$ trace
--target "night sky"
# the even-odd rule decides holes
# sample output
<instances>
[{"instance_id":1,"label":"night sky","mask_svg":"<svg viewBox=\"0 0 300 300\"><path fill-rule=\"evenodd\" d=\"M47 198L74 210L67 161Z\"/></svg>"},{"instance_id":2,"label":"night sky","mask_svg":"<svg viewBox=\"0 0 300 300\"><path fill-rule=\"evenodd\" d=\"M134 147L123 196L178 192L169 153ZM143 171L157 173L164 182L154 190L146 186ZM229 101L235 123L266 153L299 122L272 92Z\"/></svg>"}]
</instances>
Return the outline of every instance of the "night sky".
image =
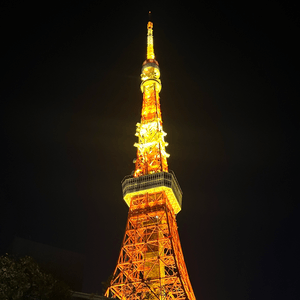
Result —
<instances>
[{"instance_id":1,"label":"night sky","mask_svg":"<svg viewBox=\"0 0 300 300\"><path fill-rule=\"evenodd\" d=\"M299 78L296 62L299 57L299 21L295 6L282 1L200 2L194 5L182 0L181 6L172 1L148 4L127 2L77 1L63 2L56 6L53 2L1 1L1 149L1 167L0 254L5 253L15 236L85 254L86 260L83 292L102 292L101 282L106 280L115 268L125 228L128 208L122 199L121 180L133 171L136 149L135 124L140 121L142 97L139 87L141 64L145 60L148 11L153 11L155 53L161 69L162 90L160 94L164 129L167 133L169 168L174 171L183 191L183 210L177 215L178 228L189 274L197 299L209 300L280 299L299 299L299 198L294 191L298 170L295 147L297 138L297 110Z\"/></svg>"}]
</instances>

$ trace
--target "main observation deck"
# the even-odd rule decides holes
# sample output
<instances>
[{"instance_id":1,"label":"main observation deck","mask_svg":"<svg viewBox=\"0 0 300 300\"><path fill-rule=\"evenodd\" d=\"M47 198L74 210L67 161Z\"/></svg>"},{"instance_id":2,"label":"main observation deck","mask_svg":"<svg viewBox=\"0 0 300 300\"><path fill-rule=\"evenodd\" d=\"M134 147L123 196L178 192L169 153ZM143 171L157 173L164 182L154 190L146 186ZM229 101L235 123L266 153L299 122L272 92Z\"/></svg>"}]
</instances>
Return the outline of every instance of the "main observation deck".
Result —
<instances>
[{"instance_id":1,"label":"main observation deck","mask_svg":"<svg viewBox=\"0 0 300 300\"><path fill-rule=\"evenodd\" d=\"M132 197L139 194L147 192L151 193L164 191L166 194L174 210L174 213L177 214L181 210L182 204L182 191L177 180L175 175L173 171L168 172L161 172L135 177L130 175L125 177L122 181L123 198L130 208L130 202Z\"/></svg>"}]
</instances>

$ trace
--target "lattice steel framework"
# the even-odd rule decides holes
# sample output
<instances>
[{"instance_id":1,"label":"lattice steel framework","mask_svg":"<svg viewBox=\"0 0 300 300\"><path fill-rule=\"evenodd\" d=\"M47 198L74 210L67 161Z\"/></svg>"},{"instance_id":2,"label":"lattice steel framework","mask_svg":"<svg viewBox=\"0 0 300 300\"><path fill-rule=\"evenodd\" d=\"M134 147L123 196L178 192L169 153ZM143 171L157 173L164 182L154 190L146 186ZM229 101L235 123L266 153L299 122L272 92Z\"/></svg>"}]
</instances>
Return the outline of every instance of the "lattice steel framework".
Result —
<instances>
[{"instance_id":1,"label":"lattice steel framework","mask_svg":"<svg viewBox=\"0 0 300 300\"><path fill-rule=\"evenodd\" d=\"M153 42L153 26L152 22L148 22L147 49L147 59L143 62L141 77L141 90L143 94L143 101L141 117L141 123L137 123L136 134L139 140L133 145L137 147L137 156L135 164L135 169L134 176L137 177L162 171L167 172L168 170L167 158L170 155L166 153L165 148L168 144L164 141L164 137L166 134L163 130L159 93L161 89L160 71L158 62L155 60Z\"/></svg>"},{"instance_id":2,"label":"lattice steel framework","mask_svg":"<svg viewBox=\"0 0 300 300\"><path fill-rule=\"evenodd\" d=\"M141 88L143 95L143 102L141 118L141 123L137 123L137 130L136 134L140 141L134 145L137 147L137 158L135 164L135 170L132 176L125 177L122 183L123 197L129 207L128 217L125 234L116 267L109 287L104 296L126 300L148 299L171 300L195 300L195 296L190 282L182 251L176 223L176 215L181 209L182 193L174 173L168 173L167 157L170 156L164 151L167 144L164 140L165 133L162 128L162 122L159 98L159 93L161 89L160 74L158 63L155 59L153 43L153 23L148 21L147 52L147 60L143 63Z\"/></svg>"}]
</instances>

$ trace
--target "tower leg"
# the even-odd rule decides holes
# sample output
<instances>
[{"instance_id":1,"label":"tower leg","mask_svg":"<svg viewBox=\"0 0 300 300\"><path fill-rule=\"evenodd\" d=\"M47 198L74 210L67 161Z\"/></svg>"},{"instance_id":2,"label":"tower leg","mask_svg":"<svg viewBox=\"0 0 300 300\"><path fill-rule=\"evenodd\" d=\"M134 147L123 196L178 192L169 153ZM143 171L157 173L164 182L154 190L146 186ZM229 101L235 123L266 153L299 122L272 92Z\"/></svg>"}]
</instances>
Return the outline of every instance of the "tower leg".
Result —
<instances>
[{"instance_id":1,"label":"tower leg","mask_svg":"<svg viewBox=\"0 0 300 300\"><path fill-rule=\"evenodd\" d=\"M155 193L145 193L132 197L128 217L125 233L120 253L110 286L106 292L105 296L114 298L135 300L140 299L158 300L171 299L187 299L191 300L195 299L186 268L179 240L175 215L166 195L164 191Z\"/></svg>"}]
</instances>

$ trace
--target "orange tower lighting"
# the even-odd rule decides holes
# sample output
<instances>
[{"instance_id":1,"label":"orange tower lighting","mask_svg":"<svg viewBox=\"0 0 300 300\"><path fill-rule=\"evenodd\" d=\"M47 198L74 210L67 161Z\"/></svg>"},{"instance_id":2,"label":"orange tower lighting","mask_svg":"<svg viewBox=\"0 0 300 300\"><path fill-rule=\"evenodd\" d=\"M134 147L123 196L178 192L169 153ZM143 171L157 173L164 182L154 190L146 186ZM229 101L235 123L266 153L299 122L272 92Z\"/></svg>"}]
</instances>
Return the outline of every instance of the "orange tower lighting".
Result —
<instances>
[{"instance_id":1,"label":"orange tower lighting","mask_svg":"<svg viewBox=\"0 0 300 300\"><path fill-rule=\"evenodd\" d=\"M116 267L109 287L104 296L126 300L157 299L196 300L189 278L183 255L177 228L176 215L181 209L182 199L182 192L174 173L168 170L167 159L169 155L164 148L168 145L164 140L166 134L163 130L159 96L161 85L159 63L155 60L153 38L153 23L149 21L147 25L147 57L142 65L141 76L141 90L143 94L143 100L141 118L141 123L137 123L136 134L139 141L133 145L137 148L137 157L135 161L135 170L131 176L127 176L122 180L123 197L129 208L127 223L124 237Z\"/></svg>"}]
</instances>

